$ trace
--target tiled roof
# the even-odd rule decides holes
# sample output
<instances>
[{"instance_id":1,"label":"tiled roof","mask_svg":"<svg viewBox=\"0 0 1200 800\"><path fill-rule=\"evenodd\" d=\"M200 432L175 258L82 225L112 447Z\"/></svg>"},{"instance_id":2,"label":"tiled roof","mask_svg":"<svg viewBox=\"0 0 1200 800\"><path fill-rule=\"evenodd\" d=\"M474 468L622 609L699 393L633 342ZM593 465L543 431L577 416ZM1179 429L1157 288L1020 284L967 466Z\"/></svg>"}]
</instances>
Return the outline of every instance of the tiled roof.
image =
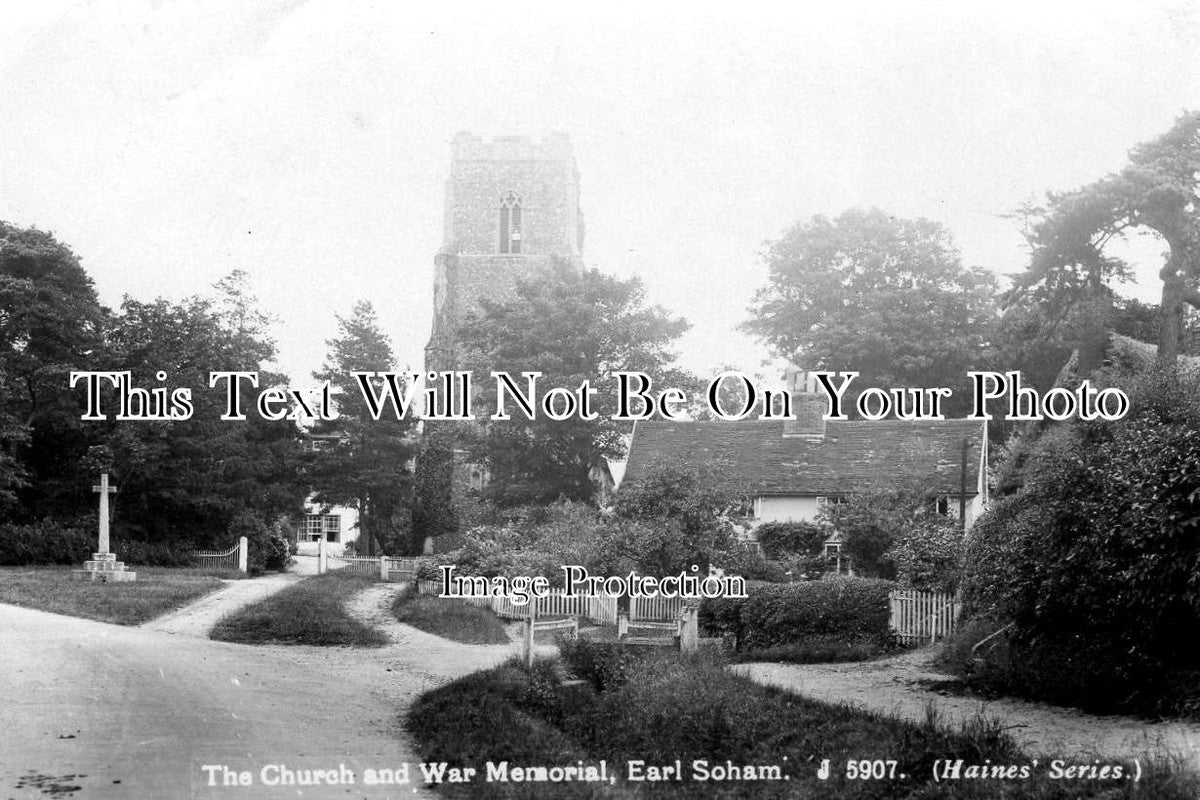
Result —
<instances>
[{"instance_id":1,"label":"tiled roof","mask_svg":"<svg viewBox=\"0 0 1200 800\"><path fill-rule=\"evenodd\" d=\"M656 420L636 423L623 482L635 479L658 461L725 462L739 489L751 494L826 495L878 489L920 488L941 493L958 493L963 441L968 440L967 473L968 493L975 494L984 433L983 422L968 420L922 421L827 421L825 437L785 437L782 421L696 421L680 422Z\"/></svg>"}]
</instances>

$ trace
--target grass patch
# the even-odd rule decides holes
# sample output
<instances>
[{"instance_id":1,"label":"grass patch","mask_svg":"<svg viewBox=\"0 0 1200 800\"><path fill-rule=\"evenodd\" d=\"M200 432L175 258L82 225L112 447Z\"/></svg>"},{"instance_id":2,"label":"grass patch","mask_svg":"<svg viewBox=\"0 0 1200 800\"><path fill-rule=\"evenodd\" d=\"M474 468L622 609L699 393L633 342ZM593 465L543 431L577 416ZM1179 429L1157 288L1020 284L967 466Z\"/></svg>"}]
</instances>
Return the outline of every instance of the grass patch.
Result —
<instances>
[{"instance_id":1,"label":"grass patch","mask_svg":"<svg viewBox=\"0 0 1200 800\"><path fill-rule=\"evenodd\" d=\"M184 568L138 567L136 582L96 583L71 580L72 567L0 567L0 601L50 612L124 625L138 625L169 612L221 587L221 580L200 570Z\"/></svg>"},{"instance_id":2,"label":"grass patch","mask_svg":"<svg viewBox=\"0 0 1200 800\"><path fill-rule=\"evenodd\" d=\"M1024 766L1033 764L996 725L979 720L958 730L946 730L933 715L920 725L846 707L816 702L730 674L715 658L680 659L677 654L654 651L628 661L626 651L609 658L600 690L592 681L568 682L562 662L542 660L529 670L514 661L425 693L411 709L405 725L416 741L421 759L477 768L479 778L471 784L437 786L450 797L570 798L575 797L788 798L894 798L898 800L1013 797L1059 800L1082 797L1192 799L1200 785L1195 776L1175 763L1143 761L1142 781L1047 778L1048 762L1039 760L1028 778L933 782L934 761L962 759L966 765L998 764ZM568 766L597 764L604 758L617 784L532 782L520 783L485 782L486 762L508 761L510 766ZM646 784L627 780L627 762L639 759L650 765L670 765L681 759L683 779ZM896 779L847 779L847 762L895 759ZM757 767L755 780L698 780L697 760L709 769L731 765ZM826 758L832 767L828 780L818 780L817 770ZM1090 756L1073 762L1091 766Z\"/></svg>"},{"instance_id":3,"label":"grass patch","mask_svg":"<svg viewBox=\"0 0 1200 800\"><path fill-rule=\"evenodd\" d=\"M802 664L858 662L871 660L895 653L896 649L881 646L878 642L865 640L849 641L834 637L817 637L807 640L771 647L740 652L735 655L738 662L780 662Z\"/></svg>"},{"instance_id":4,"label":"grass patch","mask_svg":"<svg viewBox=\"0 0 1200 800\"><path fill-rule=\"evenodd\" d=\"M358 592L375 583L373 579L333 573L305 579L221 619L210 633L211 639L248 644L270 643L327 646L381 646L389 641L383 633L351 617L346 610L346 604Z\"/></svg>"},{"instance_id":5,"label":"grass patch","mask_svg":"<svg viewBox=\"0 0 1200 800\"><path fill-rule=\"evenodd\" d=\"M394 602L392 611L397 620L429 633L459 642L470 644L504 644L510 641L505 631L505 626L495 614L488 609L470 605L460 600L422 595L410 590L400 593Z\"/></svg>"}]
</instances>

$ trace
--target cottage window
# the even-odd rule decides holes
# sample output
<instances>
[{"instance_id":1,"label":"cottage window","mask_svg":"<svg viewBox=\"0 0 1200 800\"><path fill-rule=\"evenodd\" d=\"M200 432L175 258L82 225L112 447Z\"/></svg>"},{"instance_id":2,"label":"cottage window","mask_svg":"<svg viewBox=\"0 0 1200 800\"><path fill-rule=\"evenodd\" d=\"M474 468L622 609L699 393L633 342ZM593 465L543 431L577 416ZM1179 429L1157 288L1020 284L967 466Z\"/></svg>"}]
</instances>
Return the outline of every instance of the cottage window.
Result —
<instances>
[{"instance_id":1,"label":"cottage window","mask_svg":"<svg viewBox=\"0 0 1200 800\"><path fill-rule=\"evenodd\" d=\"M501 200L500 209L500 232L499 251L503 254L519 254L521 250L521 227L522 223L521 200L516 194L510 192Z\"/></svg>"},{"instance_id":2,"label":"cottage window","mask_svg":"<svg viewBox=\"0 0 1200 800\"><path fill-rule=\"evenodd\" d=\"M304 541L318 541L323 538L330 542L338 542L340 535L340 515L334 514L309 514L305 516Z\"/></svg>"}]
</instances>

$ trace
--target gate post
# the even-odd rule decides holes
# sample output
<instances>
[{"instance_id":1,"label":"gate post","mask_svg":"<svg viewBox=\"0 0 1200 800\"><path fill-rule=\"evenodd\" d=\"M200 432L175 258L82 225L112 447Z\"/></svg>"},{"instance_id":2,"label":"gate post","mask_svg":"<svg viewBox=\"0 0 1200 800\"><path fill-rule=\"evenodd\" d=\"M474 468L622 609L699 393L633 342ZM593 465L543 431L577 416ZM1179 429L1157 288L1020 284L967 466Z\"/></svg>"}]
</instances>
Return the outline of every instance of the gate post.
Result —
<instances>
[{"instance_id":1,"label":"gate post","mask_svg":"<svg viewBox=\"0 0 1200 800\"><path fill-rule=\"evenodd\" d=\"M685 654L695 653L698 649L698 606L688 606L683 609L680 630L680 651Z\"/></svg>"},{"instance_id":2,"label":"gate post","mask_svg":"<svg viewBox=\"0 0 1200 800\"><path fill-rule=\"evenodd\" d=\"M239 538L238 566L238 570L245 575L248 571L248 539L245 535Z\"/></svg>"},{"instance_id":3,"label":"gate post","mask_svg":"<svg viewBox=\"0 0 1200 800\"><path fill-rule=\"evenodd\" d=\"M523 653L523 661L527 667L532 667L534 659L534 623L536 616L536 603L530 602L528 607L529 611L524 620Z\"/></svg>"},{"instance_id":4,"label":"gate post","mask_svg":"<svg viewBox=\"0 0 1200 800\"><path fill-rule=\"evenodd\" d=\"M381 555L380 560L380 577L382 581L388 581L389 575L389 568L388 557L385 555Z\"/></svg>"},{"instance_id":5,"label":"gate post","mask_svg":"<svg viewBox=\"0 0 1200 800\"><path fill-rule=\"evenodd\" d=\"M318 542L318 575L325 574L328 568L326 545L325 539L321 538Z\"/></svg>"}]
</instances>

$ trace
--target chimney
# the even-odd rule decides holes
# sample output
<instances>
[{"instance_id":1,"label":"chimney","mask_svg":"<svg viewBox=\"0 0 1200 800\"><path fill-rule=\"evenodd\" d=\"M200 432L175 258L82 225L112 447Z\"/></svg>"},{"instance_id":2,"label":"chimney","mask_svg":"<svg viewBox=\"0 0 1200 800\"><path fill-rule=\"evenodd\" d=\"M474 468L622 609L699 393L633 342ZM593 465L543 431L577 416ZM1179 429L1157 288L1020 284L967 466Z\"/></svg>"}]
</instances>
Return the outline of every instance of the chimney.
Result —
<instances>
[{"instance_id":1,"label":"chimney","mask_svg":"<svg viewBox=\"0 0 1200 800\"><path fill-rule=\"evenodd\" d=\"M826 422L825 418L826 402L824 395L817 392L816 378L805 371L793 366L788 368L785 379L791 400L793 420L785 420L783 435L789 437L823 438L826 430Z\"/></svg>"}]
</instances>

